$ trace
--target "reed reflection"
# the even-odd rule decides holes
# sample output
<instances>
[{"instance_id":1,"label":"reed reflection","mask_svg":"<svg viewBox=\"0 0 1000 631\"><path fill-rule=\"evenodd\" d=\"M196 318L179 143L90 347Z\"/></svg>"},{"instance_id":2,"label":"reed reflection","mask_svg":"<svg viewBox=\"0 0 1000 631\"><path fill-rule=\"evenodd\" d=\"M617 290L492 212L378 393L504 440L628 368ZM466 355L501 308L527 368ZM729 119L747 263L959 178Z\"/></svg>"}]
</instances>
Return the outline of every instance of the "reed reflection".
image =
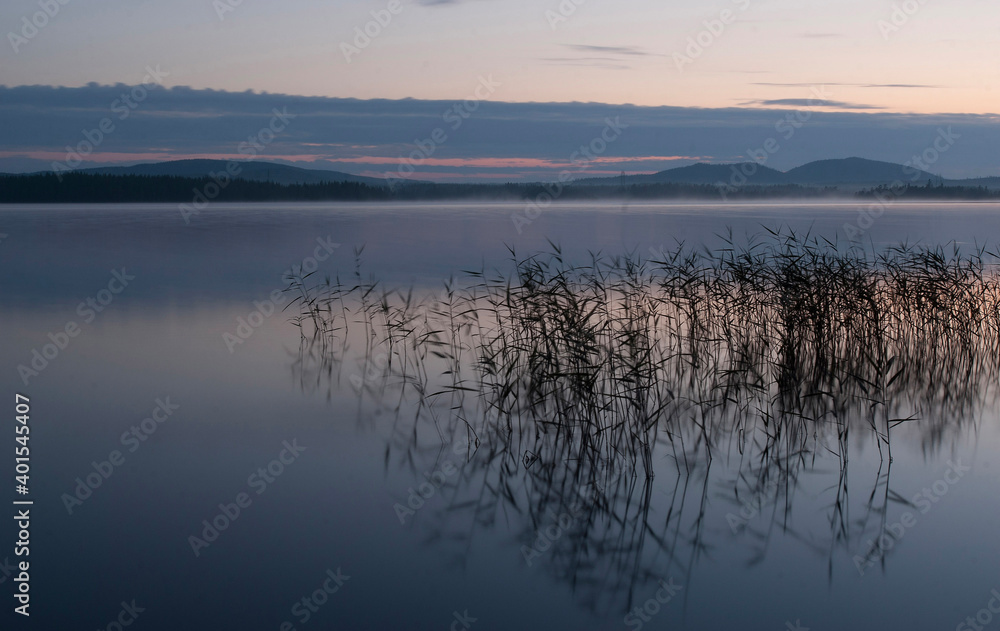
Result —
<instances>
[{"instance_id":1,"label":"reed reflection","mask_svg":"<svg viewBox=\"0 0 1000 631\"><path fill-rule=\"evenodd\" d=\"M419 510L431 541L459 561L477 533L501 528L516 535L512 553L571 587L580 603L602 614L628 610L668 578L690 586L694 567L722 543L744 546L748 565L763 561L774 536L792 537L825 562L832 582L837 559L863 554L866 567L888 563L893 551L863 545L890 532L890 507L913 504L891 487L894 433L917 438L926 459L935 459L996 406L1000 337L1000 282L991 252L902 245L881 251L842 247L820 238L779 229L711 252L679 244L654 260L594 253L585 266L565 261L559 248L525 257L511 249L511 273L482 269L448 281L439 293L385 288L362 274L361 255L349 279L297 278L290 288L302 337L292 371L304 390L336 395L346 389L357 395L359 424L384 434L386 474L420 476L454 457L454 443L471 445L440 491L447 500ZM877 449L880 468L866 489L849 488L850 456L866 445ZM822 476L822 505L809 500L804 477Z\"/></svg>"}]
</instances>

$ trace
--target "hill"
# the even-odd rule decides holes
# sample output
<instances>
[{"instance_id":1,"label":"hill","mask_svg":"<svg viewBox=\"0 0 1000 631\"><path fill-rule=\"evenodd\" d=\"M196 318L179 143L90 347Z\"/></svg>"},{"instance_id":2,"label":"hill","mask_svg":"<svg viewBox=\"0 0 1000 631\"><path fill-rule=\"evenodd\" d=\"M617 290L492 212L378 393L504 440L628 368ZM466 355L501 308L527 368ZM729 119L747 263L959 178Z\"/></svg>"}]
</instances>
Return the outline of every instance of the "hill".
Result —
<instances>
[{"instance_id":1,"label":"hill","mask_svg":"<svg viewBox=\"0 0 1000 631\"><path fill-rule=\"evenodd\" d=\"M935 184L945 181L941 176L903 165L860 158L845 158L814 161L784 172L756 163L698 164L670 169L651 174L628 175L623 177L581 179L574 183L581 185L625 185L654 183L751 185L760 186L836 186L853 189L890 184L897 181L905 183L917 182L922 184L930 180ZM961 182L969 186L988 185L981 180Z\"/></svg>"},{"instance_id":2,"label":"hill","mask_svg":"<svg viewBox=\"0 0 1000 631\"><path fill-rule=\"evenodd\" d=\"M385 185L385 180L320 169L306 169L294 166L270 162L248 161L239 161L241 170L237 177L253 181L267 181L283 185L300 184L315 184L333 182L362 183L377 186ZM208 177L210 173L224 172L230 161L224 160L194 159L153 163L147 163L121 167L101 167L76 170L76 173L99 175L119 175L168 176L190 178L199 178Z\"/></svg>"},{"instance_id":3,"label":"hill","mask_svg":"<svg viewBox=\"0 0 1000 631\"><path fill-rule=\"evenodd\" d=\"M832 159L815 161L790 170L785 174L792 182L805 185L856 185L888 184L896 181L925 183L928 179L937 184L943 181L943 177L918 169L898 164L853 157L844 159Z\"/></svg>"},{"instance_id":4,"label":"hill","mask_svg":"<svg viewBox=\"0 0 1000 631\"><path fill-rule=\"evenodd\" d=\"M692 165L670 169L656 173L625 176L624 181L625 185L664 183L689 184L703 184L714 185L720 183L730 183L734 175L734 170L753 174L747 177L747 184L765 186L786 184L790 183L782 172L771 168L753 163L721 164L699 163ZM576 185L621 185L624 178L618 177L594 178L575 180Z\"/></svg>"}]
</instances>

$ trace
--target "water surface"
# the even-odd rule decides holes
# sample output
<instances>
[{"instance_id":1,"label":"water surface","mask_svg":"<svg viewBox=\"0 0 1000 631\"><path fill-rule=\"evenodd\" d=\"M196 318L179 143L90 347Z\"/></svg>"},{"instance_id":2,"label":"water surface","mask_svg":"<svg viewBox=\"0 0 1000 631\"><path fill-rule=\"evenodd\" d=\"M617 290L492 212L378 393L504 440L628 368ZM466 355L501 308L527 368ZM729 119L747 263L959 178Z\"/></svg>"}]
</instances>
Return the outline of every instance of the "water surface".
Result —
<instances>
[{"instance_id":1,"label":"water surface","mask_svg":"<svg viewBox=\"0 0 1000 631\"><path fill-rule=\"evenodd\" d=\"M655 454L655 478L613 477L622 504L602 537L580 538L572 525L528 564L524 552L588 491L581 487L542 492L514 469L507 501L480 463L490 444L469 455L451 443L447 405L436 411L442 424L414 424L395 402L359 394L350 377L366 378L367 368L354 357L324 375L303 360L293 309L271 312L267 304L289 270L322 256L316 276L352 277L359 248L364 277L434 295L465 270L510 269L510 248L525 255L560 245L569 260L586 260L589 252L655 254L678 241L717 248L730 228L735 238L783 225L849 245L844 225L857 225L861 204L634 204L555 204L519 231L511 216L526 209L517 204L219 205L185 223L174 206L0 207L0 348L6 364L1 391L31 396L33 461L32 602L38 628L105 628L132 599L145 609L139 620L149 628L279 629L286 620L297 628L444 629L467 610L474 629L786 629L788 622L815 629L952 629L984 608L1000 583L998 408L990 384L981 384L981 399L965 418L923 418L894 434L892 469L871 440L855 435L845 473L838 458L819 449L797 467L794 483L755 488L742 478L738 452L681 472L664 452ZM862 239L876 248L904 241L971 248L1000 236L1000 206L988 204L895 204L869 226ZM396 505L443 466L452 471L447 484L401 525ZM252 501L215 541L194 553L191 540L242 492ZM908 511L916 520L878 561L860 572L855 558ZM72 321L81 331L25 385L17 371ZM65 497L117 449L125 461L70 514ZM350 579L304 622L300 603L339 568ZM178 408L141 443L122 440L167 398ZM100 300L115 271L136 277L90 320L86 299ZM661 580L681 587L647 622L626 612L655 600ZM266 477L254 473L281 458L293 442L305 449ZM260 325L243 341L240 321ZM935 501L913 501L926 487Z\"/></svg>"}]
</instances>

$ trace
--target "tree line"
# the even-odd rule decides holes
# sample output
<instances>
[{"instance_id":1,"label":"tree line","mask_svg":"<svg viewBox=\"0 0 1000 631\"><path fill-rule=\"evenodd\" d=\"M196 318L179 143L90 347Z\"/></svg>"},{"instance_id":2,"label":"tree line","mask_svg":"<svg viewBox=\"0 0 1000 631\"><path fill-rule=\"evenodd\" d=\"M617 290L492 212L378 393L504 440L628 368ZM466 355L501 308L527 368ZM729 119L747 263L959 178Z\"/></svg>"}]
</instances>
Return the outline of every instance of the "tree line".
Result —
<instances>
[{"instance_id":1,"label":"tree line","mask_svg":"<svg viewBox=\"0 0 1000 631\"><path fill-rule=\"evenodd\" d=\"M927 184L922 186L909 184L902 186L891 186L883 185L859 191L855 196L866 199L883 199L887 198L898 199L927 200L955 200L970 201L1000 199L1000 190L992 189L982 186L949 186L939 183L935 186L928 180Z\"/></svg>"},{"instance_id":2,"label":"tree line","mask_svg":"<svg viewBox=\"0 0 1000 631\"><path fill-rule=\"evenodd\" d=\"M195 177L91 174L77 173L60 174L0 175L0 203L190 203L200 191L212 185L219 190L213 201L226 202L363 201L426 201L467 200L502 201L534 200L546 196L568 200L633 199L721 199L732 200L829 197L841 194L835 187L822 188L793 185L722 187L711 184L656 183L620 185L567 184L563 186L541 183L467 184L447 184L419 182L378 185L354 182L329 182L302 184L283 184L270 181L235 179L220 187L210 177ZM982 187L948 187L944 186L892 188L882 186L857 192L858 197L869 198L881 195L927 199L998 199L1000 192Z\"/></svg>"}]
</instances>

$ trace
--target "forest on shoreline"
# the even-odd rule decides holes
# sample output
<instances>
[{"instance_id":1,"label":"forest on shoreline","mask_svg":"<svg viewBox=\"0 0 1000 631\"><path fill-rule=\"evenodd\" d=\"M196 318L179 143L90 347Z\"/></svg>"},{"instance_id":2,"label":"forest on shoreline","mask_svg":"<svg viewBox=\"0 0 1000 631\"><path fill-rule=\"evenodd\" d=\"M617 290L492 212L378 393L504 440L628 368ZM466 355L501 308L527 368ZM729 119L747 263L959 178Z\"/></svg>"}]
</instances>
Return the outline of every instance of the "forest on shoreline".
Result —
<instances>
[{"instance_id":1,"label":"forest on shoreline","mask_svg":"<svg viewBox=\"0 0 1000 631\"><path fill-rule=\"evenodd\" d=\"M382 186L353 182L328 182L304 184L281 184L269 181L199 177L87 174L59 174L0 175L0 203L165 203L200 204L211 202L375 201L436 201L461 200L549 202L553 200L651 199L743 200L850 197L851 193L832 187L813 187L798 185L749 185L740 187L706 184L662 183L610 185L564 183L445 184L422 182L386 184ZM853 193L856 198L979 200L1000 199L1000 192L985 187L937 186L877 187Z\"/></svg>"}]
</instances>

